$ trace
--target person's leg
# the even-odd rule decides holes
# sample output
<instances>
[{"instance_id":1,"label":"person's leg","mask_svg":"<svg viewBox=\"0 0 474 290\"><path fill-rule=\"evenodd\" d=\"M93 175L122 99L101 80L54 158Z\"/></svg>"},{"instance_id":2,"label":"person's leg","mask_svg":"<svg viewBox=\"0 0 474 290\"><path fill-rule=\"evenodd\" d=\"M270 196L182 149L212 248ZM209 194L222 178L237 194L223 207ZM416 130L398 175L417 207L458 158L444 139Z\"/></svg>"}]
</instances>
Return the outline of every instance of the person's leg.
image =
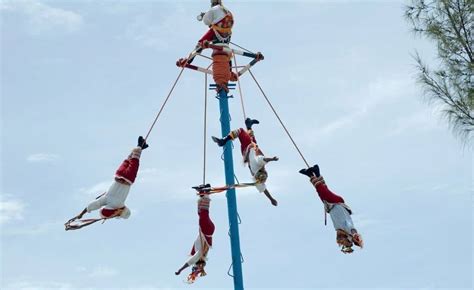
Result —
<instances>
[{"instance_id":1,"label":"person's leg","mask_svg":"<svg viewBox=\"0 0 474 290\"><path fill-rule=\"evenodd\" d=\"M200 197L198 201L198 206L199 224L202 231L206 236L211 236L214 232L215 227L209 216L209 211L211 199L207 196L205 195L201 197Z\"/></svg>"},{"instance_id":2,"label":"person's leg","mask_svg":"<svg viewBox=\"0 0 474 290\"><path fill-rule=\"evenodd\" d=\"M210 220L209 211L205 210L201 210L199 213L199 224L202 231L206 236L212 236L215 230L215 226L211 219Z\"/></svg>"},{"instance_id":3,"label":"person's leg","mask_svg":"<svg viewBox=\"0 0 474 290\"><path fill-rule=\"evenodd\" d=\"M226 137L222 138L223 139L212 136L213 141L217 143L221 147L225 145L228 141L238 138L241 144L241 151L244 156L245 153L247 148L253 141L252 137L247 133L247 131L242 128L239 128L239 129L231 131Z\"/></svg>"},{"instance_id":4,"label":"person's leg","mask_svg":"<svg viewBox=\"0 0 474 290\"><path fill-rule=\"evenodd\" d=\"M248 129L247 132L247 133L250 137L253 143L257 144L257 141L255 137L254 131L252 129Z\"/></svg>"},{"instance_id":5,"label":"person's leg","mask_svg":"<svg viewBox=\"0 0 474 290\"><path fill-rule=\"evenodd\" d=\"M334 193L329 189L325 183L324 179L321 177L317 177L313 176L312 178L311 176L311 182L315 187L318 194L322 200L327 202L330 203L344 203L344 199L340 196Z\"/></svg>"},{"instance_id":6,"label":"person's leg","mask_svg":"<svg viewBox=\"0 0 474 290\"><path fill-rule=\"evenodd\" d=\"M130 184L131 184L135 181L139 167L139 161L142 149L139 147L135 147L137 148L134 148L128 159L124 160L116 172L116 178L120 178L125 180L126 181Z\"/></svg>"},{"instance_id":7,"label":"person's leg","mask_svg":"<svg viewBox=\"0 0 474 290\"><path fill-rule=\"evenodd\" d=\"M251 130L253 125L255 124L259 124L259 121L255 119L247 118L245 119L245 123L247 130Z\"/></svg>"},{"instance_id":8,"label":"person's leg","mask_svg":"<svg viewBox=\"0 0 474 290\"><path fill-rule=\"evenodd\" d=\"M317 164L312 167L302 169L298 172L309 177L310 178L314 176L318 177L322 176L320 174L320 170L318 165Z\"/></svg>"},{"instance_id":9,"label":"person's leg","mask_svg":"<svg viewBox=\"0 0 474 290\"><path fill-rule=\"evenodd\" d=\"M247 131L242 128L241 127L238 131L237 138L238 136L241 146L241 151L243 156L244 156L247 150L248 146L252 144L254 142L255 138L252 136L253 134L250 129L250 133L252 133L252 135Z\"/></svg>"}]
</instances>

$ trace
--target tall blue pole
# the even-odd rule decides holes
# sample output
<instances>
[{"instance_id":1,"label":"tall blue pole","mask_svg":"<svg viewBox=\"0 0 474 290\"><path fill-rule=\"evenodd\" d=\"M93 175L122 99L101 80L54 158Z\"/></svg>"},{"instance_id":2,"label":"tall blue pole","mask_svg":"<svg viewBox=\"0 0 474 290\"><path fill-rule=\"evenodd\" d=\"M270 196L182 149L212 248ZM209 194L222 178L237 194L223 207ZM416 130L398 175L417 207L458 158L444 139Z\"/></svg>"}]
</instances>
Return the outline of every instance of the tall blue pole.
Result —
<instances>
[{"instance_id":1,"label":"tall blue pole","mask_svg":"<svg viewBox=\"0 0 474 290\"><path fill-rule=\"evenodd\" d=\"M228 215L230 230L230 235L232 255L232 262L234 286L234 290L244 290L243 282L242 267L238 221L237 205L236 198L235 189L233 188L228 190L226 195L227 199ZM228 93L224 90L220 90L219 94L219 98L221 129L222 136L227 136L230 132L230 118L228 100ZM224 152L224 160L226 184L234 184L235 181L234 176L234 172L232 148L231 142L227 142L223 148Z\"/></svg>"}]
</instances>

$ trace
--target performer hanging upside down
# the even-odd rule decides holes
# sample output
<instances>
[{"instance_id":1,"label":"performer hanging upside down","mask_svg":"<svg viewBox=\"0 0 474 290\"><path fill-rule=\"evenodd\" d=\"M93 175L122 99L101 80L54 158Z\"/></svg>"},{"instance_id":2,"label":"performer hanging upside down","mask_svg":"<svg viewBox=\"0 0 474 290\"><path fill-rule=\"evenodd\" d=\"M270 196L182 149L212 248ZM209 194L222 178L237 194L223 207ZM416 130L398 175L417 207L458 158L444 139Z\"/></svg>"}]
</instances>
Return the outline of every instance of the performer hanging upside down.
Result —
<instances>
[{"instance_id":1,"label":"performer hanging upside down","mask_svg":"<svg viewBox=\"0 0 474 290\"><path fill-rule=\"evenodd\" d=\"M89 204L84 210L75 217L69 220L66 224L66 230L79 228L85 225L82 225L77 227L69 225L70 223L83 217L85 213L89 213L100 209L100 214L102 218L121 218L128 219L131 213L128 207L125 206L125 201L129 193L130 189L136 178L139 167L139 161L142 150L147 148L148 145L141 135L138 139L138 146L132 150L127 159L124 160L116 172L115 175L114 181L107 191Z\"/></svg>"},{"instance_id":2,"label":"performer hanging upside down","mask_svg":"<svg viewBox=\"0 0 474 290\"><path fill-rule=\"evenodd\" d=\"M206 274L204 267L206 266L207 256L209 250L212 245L212 237L215 227L209 215L210 201L211 201L207 194L201 194L198 200L199 231L198 236L191 250L191 256L188 260L179 270L174 273L179 276L182 271L192 265L192 272L188 275L187 282L192 284L198 276L205 276Z\"/></svg>"},{"instance_id":3,"label":"performer hanging upside down","mask_svg":"<svg viewBox=\"0 0 474 290\"><path fill-rule=\"evenodd\" d=\"M361 236L355 228L351 217L352 211L345 203L343 198L332 192L327 186L324 179L320 174L319 166L317 164L312 167L307 169L301 169L299 172L309 177L311 182L314 186L325 207L325 211L330 214L333 224L337 234L336 237L337 244L342 247L341 251L344 253L352 253L353 249L352 248L354 244L362 249L363 245L363 241Z\"/></svg>"},{"instance_id":4,"label":"performer hanging upside down","mask_svg":"<svg viewBox=\"0 0 474 290\"><path fill-rule=\"evenodd\" d=\"M269 199L272 205L277 206L278 202L272 197L265 184L268 176L265 166L269 161L279 161L278 157L266 158L258 146L252 128L252 124L259 124L258 120L247 118L245 122L247 130L241 128L233 131L223 139L212 136L212 140L222 147L230 140L233 140L239 138L244 163L247 163L252 176L256 182L256 187L259 192L263 192Z\"/></svg>"}]
</instances>

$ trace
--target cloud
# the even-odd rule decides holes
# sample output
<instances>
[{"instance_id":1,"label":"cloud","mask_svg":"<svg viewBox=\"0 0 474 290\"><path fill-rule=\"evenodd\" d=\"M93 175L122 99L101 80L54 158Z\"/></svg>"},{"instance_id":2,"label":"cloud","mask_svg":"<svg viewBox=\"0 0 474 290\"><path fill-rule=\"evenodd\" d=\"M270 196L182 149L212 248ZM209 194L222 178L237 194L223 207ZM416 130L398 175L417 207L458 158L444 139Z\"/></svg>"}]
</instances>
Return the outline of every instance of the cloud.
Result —
<instances>
[{"instance_id":1,"label":"cloud","mask_svg":"<svg viewBox=\"0 0 474 290\"><path fill-rule=\"evenodd\" d=\"M403 187L400 188L401 193L402 192L406 192L409 193L419 191L424 188L426 188L422 185L418 184L413 184L411 185L407 185Z\"/></svg>"},{"instance_id":2,"label":"cloud","mask_svg":"<svg viewBox=\"0 0 474 290\"><path fill-rule=\"evenodd\" d=\"M139 171L137 179L134 185L135 189L133 190L138 192L149 200L159 201L172 200L181 200L194 199L195 197L188 185L183 186L183 180L186 180L191 173L185 169L178 171L173 171L168 169L148 168L144 168Z\"/></svg>"},{"instance_id":3,"label":"cloud","mask_svg":"<svg viewBox=\"0 0 474 290\"><path fill-rule=\"evenodd\" d=\"M25 205L22 201L18 200L4 200L2 199L4 198L0 199L0 224L4 224L15 220L22 220L25 207Z\"/></svg>"},{"instance_id":4,"label":"cloud","mask_svg":"<svg viewBox=\"0 0 474 290\"><path fill-rule=\"evenodd\" d=\"M70 32L74 32L80 29L83 24L83 19L81 15L75 12L51 6L43 3L38 0L6 0L1 3L0 7L0 11L13 12L26 16L29 26L30 32L34 34L40 34L44 32L57 31Z\"/></svg>"},{"instance_id":5,"label":"cloud","mask_svg":"<svg viewBox=\"0 0 474 290\"><path fill-rule=\"evenodd\" d=\"M111 180L103 181L89 187L85 188L80 188L79 191L84 194L90 196L97 196L107 191L113 181L112 178Z\"/></svg>"},{"instance_id":6,"label":"cloud","mask_svg":"<svg viewBox=\"0 0 474 290\"><path fill-rule=\"evenodd\" d=\"M392 129L388 133L389 136L394 136L402 134L408 131L424 131L431 130L436 128L436 122L433 122L432 111L428 108L411 113L410 115L404 116L396 120L394 125Z\"/></svg>"},{"instance_id":7,"label":"cloud","mask_svg":"<svg viewBox=\"0 0 474 290\"><path fill-rule=\"evenodd\" d=\"M408 78L401 76L392 76L376 79L370 83L358 93L348 96L344 105L346 106L345 112L350 112L336 118L323 125L318 131L316 140L319 140L321 135L324 137L328 137L339 130L345 128L352 128L367 118L376 110L380 110L380 107L388 104L398 99L404 98L411 89L412 87L412 81ZM341 106L341 104L337 104L337 106Z\"/></svg>"},{"instance_id":8,"label":"cloud","mask_svg":"<svg viewBox=\"0 0 474 290\"><path fill-rule=\"evenodd\" d=\"M57 160L59 157L59 155L48 153L38 153L27 156L27 160L29 162L35 163L38 162L49 162Z\"/></svg>"},{"instance_id":9,"label":"cloud","mask_svg":"<svg viewBox=\"0 0 474 290\"><path fill-rule=\"evenodd\" d=\"M61 282L28 282L24 281L22 282L15 282L7 285L5 289L6 290L42 290L46 289L65 290L69 290L78 289L76 288L71 286L70 284Z\"/></svg>"},{"instance_id":10,"label":"cloud","mask_svg":"<svg viewBox=\"0 0 474 290\"><path fill-rule=\"evenodd\" d=\"M366 216L368 215L360 214L353 214L353 219L355 227L359 229L366 229L370 227L378 226L382 224L388 224L388 221L384 220L380 220L379 218L373 218Z\"/></svg>"},{"instance_id":11,"label":"cloud","mask_svg":"<svg viewBox=\"0 0 474 290\"><path fill-rule=\"evenodd\" d=\"M155 181L158 177L163 175L164 171L160 171L159 169L155 168L144 168L139 171L139 174L137 182L144 183L149 183Z\"/></svg>"},{"instance_id":12,"label":"cloud","mask_svg":"<svg viewBox=\"0 0 474 290\"><path fill-rule=\"evenodd\" d=\"M363 111L357 111L357 112L344 116L326 124L320 129L318 134L325 135L329 135L336 131L340 129L348 126L355 123L357 119L358 119L363 115Z\"/></svg>"},{"instance_id":13,"label":"cloud","mask_svg":"<svg viewBox=\"0 0 474 290\"><path fill-rule=\"evenodd\" d=\"M431 189L430 191L434 192L439 191L444 191L442 192L446 191L446 190L451 188L450 184L445 183L441 183L439 184L434 184Z\"/></svg>"},{"instance_id":14,"label":"cloud","mask_svg":"<svg viewBox=\"0 0 474 290\"><path fill-rule=\"evenodd\" d=\"M4 230L2 234L6 235L7 236L34 236L52 232L52 231L56 231L59 229L63 229L64 227L64 221L58 221L54 222L45 222L40 224L36 224L31 226L25 227L17 227L6 230Z\"/></svg>"},{"instance_id":15,"label":"cloud","mask_svg":"<svg viewBox=\"0 0 474 290\"><path fill-rule=\"evenodd\" d=\"M177 43L178 38L182 43L184 38L191 37L189 23L185 23L194 19L187 11L185 5L178 5L177 9L170 11L164 11L159 18L149 13L137 16L126 29L123 37L138 43L146 47L153 48L161 51L170 49L171 47L170 43Z\"/></svg>"},{"instance_id":16,"label":"cloud","mask_svg":"<svg viewBox=\"0 0 474 290\"><path fill-rule=\"evenodd\" d=\"M445 194L454 195L466 195L470 190L470 183L459 180L458 182L447 182L439 181L438 183L434 182L428 182L402 186L400 188L400 192L405 193L409 193L426 194L432 196L435 194L447 195Z\"/></svg>"},{"instance_id":17,"label":"cloud","mask_svg":"<svg viewBox=\"0 0 474 290\"><path fill-rule=\"evenodd\" d=\"M127 29L125 33L125 38L130 39L141 44L146 47L154 48L160 50L165 50L169 48L169 42L167 38L166 40L165 33L166 29L160 26L156 25L149 25L146 19L141 18L134 21Z\"/></svg>"},{"instance_id":18,"label":"cloud","mask_svg":"<svg viewBox=\"0 0 474 290\"><path fill-rule=\"evenodd\" d=\"M15 221L24 220L24 215L25 209L27 206L23 201L16 199L11 198L7 195L0 196L0 226ZM2 229L2 235L10 236L27 235L38 235L50 232L59 229L63 228L64 221L48 221L40 223L26 226L18 226L6 228Z\"/></svg>"},{"instance_id":19,"label":"cloud","mask_svg":"<svg viewBox=\"0 0 474 290\"><path fill-rule=\"evenodd\" d=\"M118 275L118 271L110 267L106 266L96 266L89 275L89 277L94 278L104 278L116 276Z\"/></svg>"}]
</instances>

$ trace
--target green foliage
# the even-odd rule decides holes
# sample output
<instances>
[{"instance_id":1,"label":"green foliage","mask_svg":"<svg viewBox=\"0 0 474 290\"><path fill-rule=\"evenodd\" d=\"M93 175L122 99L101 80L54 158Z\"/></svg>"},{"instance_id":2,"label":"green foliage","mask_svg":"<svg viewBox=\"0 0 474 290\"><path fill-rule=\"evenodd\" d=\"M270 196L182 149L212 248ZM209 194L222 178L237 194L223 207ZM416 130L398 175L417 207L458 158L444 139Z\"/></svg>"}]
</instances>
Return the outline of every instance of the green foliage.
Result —
<instances>
[{"instance_id":1,"label":"green foliage","mask_svg":"<svg viewBox=\"0 0 474 290\"><path fill-rule=\"evenodd\" d=\"M437 45L438 55L440 62L440 67L432 71L427 67L418 54L415 57L419 71L419 82L423 85L428 100L440 104L450 125L455 133L465 141L469 140L474 129L474 81L473 72L474 68L473 41L472 35L474 28L474 0L411 0L410 4L405 7L405 16L412 26L415 33L433 40Z\"/></svg>"}]
</instances>

